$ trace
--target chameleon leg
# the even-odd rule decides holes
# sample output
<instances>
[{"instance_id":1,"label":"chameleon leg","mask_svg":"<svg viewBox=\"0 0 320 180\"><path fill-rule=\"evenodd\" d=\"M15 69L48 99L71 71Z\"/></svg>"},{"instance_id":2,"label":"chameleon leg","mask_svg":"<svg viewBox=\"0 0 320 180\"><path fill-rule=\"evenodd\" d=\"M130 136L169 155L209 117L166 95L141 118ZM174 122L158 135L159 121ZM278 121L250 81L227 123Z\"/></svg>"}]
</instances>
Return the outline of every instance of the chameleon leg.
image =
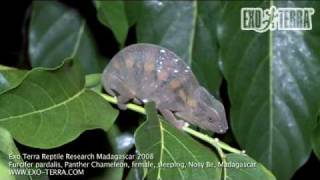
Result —
<instances>
[{"instance_id":1,"label":"chameleon leg","mask_svg":"<svg viewBox=\"0 0 320 180\"><path fill-rule=\"evenodd\" d=\"M140 105L144 104L143 103L141 100L135 97L133 100L134 103Z\"/></svg>"},{"instance_id":2,"label":"chameleon leg","mask_svg":"<svg viewBox=\"0 0 320 180\"><path fill-rule=\"evenodd\" d=\"M127 108L126 104L132 99L134 98L134 94L130 90L123 82L122 80L115 76L113 76L111 80L110 90L116 93L113 94L118 94L117 99L118 103L117 104L118 108L122 110L126 110ZM107 91L109 90L107 89L106 89Z\"/></svg>"},{"instance_id":3,"label":"chameleon leg","mask_svg":"<svg viewBox=\"0 0 320 180\"><path fill-rule=\"evenodd\" d=\"M116 96L116 94L112 89L108 87L104 87L105 91L110 95L112 96Z\"/></svg>"},{"instance_id":4,"label":"chameleon leg","mask_svg":"<svg viewBox=\"0 0 320 180\"><path fill-rule=\"evenodd\" d=\"M127 109L127 105L126 105L132 98L133 97L129 97L120 95L118 96L117 97L117 102L118 100L117 104L118 108L122 110L126 110Z\"/></svg>"},{"instance_id":5,"label":"chameleon leg","mask_svg":"<svg viewBox=\"0 0 320 180\"><path fill-rule=\"evenodd\" d=\"M177 128L179 129L183 129L182 128L185 124L186 123L182 120L180 120L176 119L176 118L172 112L168 109L159 109L160 113L163 115L166 120L167 120Z\"/></svg>"}]
</instances>

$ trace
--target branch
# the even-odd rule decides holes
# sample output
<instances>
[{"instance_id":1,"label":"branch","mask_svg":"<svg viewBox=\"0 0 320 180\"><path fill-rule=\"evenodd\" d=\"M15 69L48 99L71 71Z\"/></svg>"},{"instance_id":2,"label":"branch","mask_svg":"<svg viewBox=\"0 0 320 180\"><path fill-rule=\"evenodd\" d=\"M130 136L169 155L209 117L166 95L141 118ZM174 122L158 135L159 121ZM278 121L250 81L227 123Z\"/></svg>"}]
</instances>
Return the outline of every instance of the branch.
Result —
<instances>
[{"instance_id":1,"label":"branch","mask_svg":"<svg viewBox=\"0 0 320 180\"><path fill-rule=\"evenodd\" d=\"M208 143L213 146L217 149L218 153L222 160L223 161L225 160L225 156L223 153L222 149L232 153L237 153L237 154L246 152L242 151L230 146L227 144L221 141L217 138L213 138L205 134L203 134L188 127L184 127L183 130L184 131ZM129 103L128 105L127 103L127 108L131 110L145 115L146 114L145 109L141 106L135 104ZM108 95L101 93L99 93L104 99L111 103L116 104L117 104L117 99Z\"/></svg>"}]
</instances>

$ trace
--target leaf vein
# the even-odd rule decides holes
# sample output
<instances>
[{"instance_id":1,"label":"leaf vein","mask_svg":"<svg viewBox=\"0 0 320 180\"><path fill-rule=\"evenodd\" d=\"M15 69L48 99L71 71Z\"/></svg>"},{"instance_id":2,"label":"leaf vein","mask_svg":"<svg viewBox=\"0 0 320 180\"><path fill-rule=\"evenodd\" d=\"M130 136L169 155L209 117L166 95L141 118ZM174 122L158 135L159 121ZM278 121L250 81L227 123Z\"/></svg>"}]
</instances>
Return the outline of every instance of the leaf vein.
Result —
<instances>
[{"instance_id":1,"label":"leaf vein","mask_svg":"<svg viewBox=\"0 0 320 180\"><path fill-rule=\"evenodd\" d=\"M67 103L68 103L75 99L81 95L85 92L85 89L83 89L77 93L73 96L64 101L63 101L60 103L58 103L52 106L42 109L41 109L27 113L18 115L10 116L11 117L2 118L1 117L0 122L3 121L5 121L16 118L21 118L32 115L40 113L45 112L58 107L66 104Z\"/></svg>"}]
</instances>

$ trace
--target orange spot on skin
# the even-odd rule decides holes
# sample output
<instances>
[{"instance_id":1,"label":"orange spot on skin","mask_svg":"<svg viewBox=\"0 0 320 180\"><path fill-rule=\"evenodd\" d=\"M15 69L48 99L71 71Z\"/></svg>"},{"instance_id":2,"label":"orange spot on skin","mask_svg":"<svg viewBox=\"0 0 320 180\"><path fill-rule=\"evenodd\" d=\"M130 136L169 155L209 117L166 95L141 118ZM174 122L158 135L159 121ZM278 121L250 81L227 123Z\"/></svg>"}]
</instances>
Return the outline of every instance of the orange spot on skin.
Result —
<instances>
[{"instance_id":1,"label":"orange spot on skin","mask_svg":"<svg viewBox=\"0 0 320 180\"><path fill-rule=\"evenodd\" d=\"M158 72L157 76L159 81L163 81L167 80L168 76L168 73L165 71L161 71L159 72Z\"/></svg>"},{"instance_id":2,"label":"orange spot on skin","mask_svg":"<svg viewBox=\"0 0 320 180\"><path fill-rule=\"evenodd\" d=\"M197 103L194 99L190 98L187 100L187 105L190 107L194 108L197 107Z\"/></svg>"},{"instance_id":3,"label":"orange spot on skin","mask_svg":"<svg viewBox=\"0 0 320 180\"><path fill-rule=\"evenodd\" d=\"M125 60L125 61L127 68L132 68L134 63L134 60L131 58L127 57Z\"/></svg>"},{"instance_id":4,"label":"orange spot on skin","mask_svg":"<svg viewBox=\"0 0 320 180\"><path fill-rule=\"evenodd\" d=\"M186 102L187 97L186 96L186 92L185 94L184 90L180 89L178 93L183 102Z\"/></svg>"},{"instance_id":5,"label":"orange spot on skin","mask_svg":"<svg viewBox=\"0 0 320 180\"><path fill-rule=\"evenodd\" d=\"M175 79L171 81L170 84L171 89L175 90L176 89L181 85L181 82L179 80Z\"/></svg>"},{"instance_id":6,"label":"orange spot on skin","mask_svg":"<svg viewBox=\"0 0 320 180\"><path fill-rule=\"evenodd\" d=\"M154 63L150 61L144 64L144 70L147 74L151 74L149 73L152 72L154 69Z\"/></svg>"}]
</instances>

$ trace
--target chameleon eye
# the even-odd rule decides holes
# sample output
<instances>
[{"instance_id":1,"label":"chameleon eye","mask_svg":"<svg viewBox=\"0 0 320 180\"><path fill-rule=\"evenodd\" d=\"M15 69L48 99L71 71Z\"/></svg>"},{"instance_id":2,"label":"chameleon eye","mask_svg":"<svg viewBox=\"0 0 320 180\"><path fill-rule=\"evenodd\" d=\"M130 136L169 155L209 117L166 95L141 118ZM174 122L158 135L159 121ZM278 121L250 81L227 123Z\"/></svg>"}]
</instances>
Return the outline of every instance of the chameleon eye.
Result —
<instances>
[{"instance_id":1,"label":"chameleon eye","mask_svg":"<svg viewBox=\"0 0 320 180\"><path fill-rule=\"evenodd\" d=\"M213 118L209 116L208 119L209 122L214 122L214 119Z\"/></svg>"}]
</instances>

